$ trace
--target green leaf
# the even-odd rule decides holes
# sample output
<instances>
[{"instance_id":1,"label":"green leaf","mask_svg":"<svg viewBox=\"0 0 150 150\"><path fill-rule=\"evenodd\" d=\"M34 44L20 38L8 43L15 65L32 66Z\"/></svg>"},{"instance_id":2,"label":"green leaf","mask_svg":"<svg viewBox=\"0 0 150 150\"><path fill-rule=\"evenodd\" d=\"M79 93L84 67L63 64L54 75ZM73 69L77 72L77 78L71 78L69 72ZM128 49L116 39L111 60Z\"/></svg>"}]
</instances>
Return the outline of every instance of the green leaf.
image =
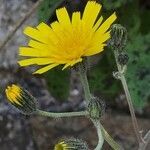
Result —
<instances>
[{"instance_id":1,"label":"green leaf","mask_svg":"<svg viewBox=\"0 0 150 150\"><path fill-rule=\"evenodd\" d=\"M140 108L144 107L147 102L149 97L150 97L150 66L149 68L150 60L150 40L149 42L150 37L150 33L146 35L139 34L134 37L130 40L128 44L127 49L129 56L130 60L128 65L127 78L129 89L130 90L133 101L133 103L136 108Z\"/></svg>"},{"instance_id":2,"label":"green leaf","mask_svg":"<svg viewBox=\"0 0 150 150\"><path fill-rule=\"evenodd\" d=\"M52 14L51 13L53 12L53 8L55 5L55 4L60 2L60 0L44 0L39 9L38 13L39 15L38 14L39 20L39 22L47 22L49 18Z\"/></svg>"}]
</instances>

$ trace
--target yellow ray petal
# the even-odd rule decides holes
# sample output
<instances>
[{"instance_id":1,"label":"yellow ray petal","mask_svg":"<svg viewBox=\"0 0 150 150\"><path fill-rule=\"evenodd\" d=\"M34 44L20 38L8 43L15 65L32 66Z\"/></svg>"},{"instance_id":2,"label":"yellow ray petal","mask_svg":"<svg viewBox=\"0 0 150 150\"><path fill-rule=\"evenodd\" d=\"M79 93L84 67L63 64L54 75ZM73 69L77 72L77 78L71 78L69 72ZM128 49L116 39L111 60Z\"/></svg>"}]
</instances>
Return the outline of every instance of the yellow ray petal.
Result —
<instances>
[{"instance_id":1,"label":"yellow ray petal","mask_svg":"<svg viewBox=\"0 0 150 150\"><path fill-rule=\"evenodd\" d=\"M61 69L63 70L70 66L71 62L68 62L70 63L65 64L63 68Z\"/></svg>"},{"instance_id":2,"label":"yellow ray petal","mask_svg":"<svg viewBox=\"0 0 150 150\"><path fill-rule=\"evenodd\" d=\"M99 33L105 33L110 27L113 22L117 19L115 11L105 22L101 25L97 31Z\"/></svg>"},{"instance_id":3,"label":"yellow ray petal","mask_svg":"<svg viewBox=\"0 0 150 150\"><path fill-rule=\"evenodd\" d=\"M82 58L79 58L79 59L71 61L65 65L62 69L63 70L70 66L72 66L77 63L82 61Z\"/></svg>"},{"instance_id":4,"label":"yellow ray petal","mask_svg":"<svg viewBox=\"0 0 150 150\"><path fill-rule=\"evenodd\" d=\"M61 26L58 21L53 21L55 22L51 23L51 27L54 32L57 33L58 36L60 34L56 32L58 32L62 31Z\"/></svg>"},{"instance_id":5,"label":"yellow ray petal","mask_svg":"<svg viewBox=\"0 0 150 150\"><path fill-rule=\"evenodd\" d=\"M94 37L93 36L93 41L91 41L92 45L99 43L102 43L106 41L110 38L110 31L107 32L103 34L99 33L96 33Z\"/></svg>"},{"instance_id":6,"label":"yellow ray petal","mask_svg":"<svg viewBox=\"0 0 150 150\"><path fill-rule=\"evenodd\" d=\"M72 15L72 24L74 25L78 25L79 21L81 21L81 16L80 12L74 12Z\"/></svg>"},{"instance_id":7,"label":"yellow ray petal","mask_svg":"<svg viewBox=\"0 0 150 150\"><path fill-rule=\"evenodd\" d=\"M13 101L9 94L9 89L6 89L5 92L8 99L12 104L13 102Z\"/></svg>"},{"instance_id":8,"label":"yellow ray petal","mask_svg":"<svg viewBox=\"0 0 150 150\"><path fill-rule=\"evenodd\" d=\"M20 47L19 50L19 55L22 56L27 56L32 57L30 56L37 57L46 57L50 56L49 52L48 52L44 49L43 51L41 50L29 47Z\"/></svg>"},{"instance_id":9,"label":"yellow ray petal","mask_svg":"<svg viewBox=\"0 0 150 150\"><path fill-rule=\"evenodd\" d=\"M49 58L30 58L28 59L18 61L19 65L22 66L26 66L35 64L40 65L46 65L54 62L55 61Z\"/></svg>"},{"instance_id":10,"label":"yellow ray petal","mask_svg":"<svg viewBox=\"0 0 150 150\"><path fill-rule=\"evenodd\" d=\"M72 61L70 65L72 66L76 64L77 63L81 62L82 60L82 58L78 58L77 60Z\"/></svg>"},{"instance_id":11,"label":"yellow ray petal","mask_svg":"<svg viewBox=\"0 0 150 150\"><path fill-rule=\"evenodd\" d=\"M58 9L57 8L56 13L59 23L63 25L64 26L69 26L70 24L70 18L67 11L65 7L64 8Z\"/></svg>"},{"instance_id":12,"label":"yellow ray petal","mask_svg":"<svg viewBox=\"0 0 150 150\"><path fill-rule=\"evenodd\" d=\"M71 31L70 33L71 29L70 31L68 26L68 28L62 28L62 25L57 21L56 21L52 23L51 26L51 27L53 31L56 35L58 40L58 43L55 45L59 50L57 50L57 54L58 52L61 53L61 51L59 51L60 49L60 46L63 45L65 45L63 44L67 42L65 42L66 40L64 42L64 37L66 39L70 37L70 35Z\"/></svg>"},{"instance_id":13,"label":"yellow ray petal","mask_svg":"<svg viewBox=\"0 0 150 150\"><path fill-rule=\"evenodd\" d=\"M41 32L34 28L30 27L26 27L24 31L24 35L25 34L34 39L43 43L47 43L45 44L49 43L49 41L47 37L46 39L44 35L43 37L43 34Z\"/></svg>"},{"instance_id":14,"label":"yellow ray petal","mask_svg":"<svg viewBox=\"0 0 150 150\"><path fill-rule=\"evenodd\" d=\"M33 73L34 74L41 74L48 71L49 70L59 65L60 64L53 64L49 65L40 69Z\"/></svg>"},{"instance_id":15,"label":"yellow ray petal","mask_svg":"<svg viewBox=\"0 0 150 150\"><path fill-rule=\"evenodd\" d=\"M44 34L52 34L53 33L51 29L48 25L43 22L39 24L36 28Z\"/></svg>"},{"instance_id":16,"label":"yellow ray petal","mask_svg":"<svg viewBox=\"0 0 150 150\"><path fill-rule=\"evenodd\" d=\"M60 40L61 35L62 33L62 29L58 21L56 21L52 23L51 26L51 27L53 31L56 35L59 40Z\"/></svg>"},{"instance_id":17,"label":"yellow ray petal","mask_svg":"<svg viewBox=\"0 0 150 150\"><path fill-rule=\"evenodd\" d=\"M52 44L56 42L58 40L57 37L53 31L50 27L51 26L49 26L46 24L42 22L43 23L40 23L37 27L37 28L43 35L47 35L47 37L51 42Z\"/></svg>"},{"instance_id":18,"label":"yellow ray petal","mask_svg":"<svg viewBox=\"0 0 150 150\"><path fill-rule=\"evenodd\" d=\"M88 2L85 8L82 19L86 24L87 26L92 27L94 24L99 13L102 6L99 4L95 2L97 1L91 1L89 2Z\"/></svg>"},{"instance_id":19,"label":"yellow ray petal","mask_svg":"<svg viewBox=\"0 0 150 150\"><path fill-rule=\"evenodd\" d=\"M58 47L54 46L56 45L48 44L44 44L33 40L29 40L31 41L28 43L29 46L34 48L38 50L40 50L41 56L48 56L49 57L53 55L60 55L64 52L60 51L58 51Z\"/></svg>"},{"instance_id":20,"label":"yellow ray petal","mask_svg":"<svg viewBox=\"0 0 150 150\"><path fill-rule=\"evenodd\" d=\"M32 47L41 51L41 53L43 53L44 55L44 53L49 56L51 55L49 54L53 54L54 51L57 51L56 47L53 45L51 44L47 45L49 44L45 44L32 40L30 40L28 44L28 46Z\"/></svg>"},{"instance_id":21,"label":"yellow ray petal","mask_svg":"<svg viewBox=\"0 0 150 150\"><path fill-rule=\"evenodd\" d=\"M93 30L96 31L99 27L103 20L103 17L101 16L93 27Z\"/></svg>"},{"instance_id":22,"label":"yellow ray petal","mask_svg":"<svg viewBox=\"0 0 150 150\"><path fill-rule=\"evenodd\" d=\"M95 45L87 50L84 55L85 56L91 56L99 53L103 51L104 49L105 44L100 44L102 45L98 44L100 45Z\"/></svg>"},{"instance_id":23,"label":"yellow ray petal","mask_svg":"<svg viewBox=\"0 0 150 150\"><path fill-rule=\"evenodd\" d=\"M28 44L28 46L32 47L36 49L43 50L48 49L48 45L43 43L37 42L39 41L30 40Z\"/></svg>"}]
</instances>

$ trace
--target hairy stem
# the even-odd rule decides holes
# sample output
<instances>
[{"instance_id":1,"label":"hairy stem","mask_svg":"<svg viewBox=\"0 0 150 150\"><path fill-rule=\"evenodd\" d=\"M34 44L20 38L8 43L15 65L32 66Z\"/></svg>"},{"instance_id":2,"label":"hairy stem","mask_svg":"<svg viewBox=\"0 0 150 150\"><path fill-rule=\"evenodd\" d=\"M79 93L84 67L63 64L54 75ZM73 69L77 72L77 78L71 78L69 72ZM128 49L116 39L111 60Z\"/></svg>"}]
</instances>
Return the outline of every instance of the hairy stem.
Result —
<instances>
[{"instance_id":1,"label":"hairy stem","mask_svg":"<svg viewBox=\"0 0 150 150\"><path fill-rule=\"evenodd\" d=\"M101 128L104 139L107 141L112 148L112 149L116 150L120 150L124 148L120 148L122 147L113 140L113 139L108 133L102 125L101 124Z\"/></svg>"},{"instance_id":2,"label":"hairy stem","mask_svg":"<svg viewBox=\"0 0 150 150\"><path fill-rule=\"evenodd\" d=\"M38 109L35 113L36 114L47 117L55 118L68 117L84 116L87 116L88 114L88 112L87 111L75 112L68 112L58 113L43 111Z\"/></svg>"},{"instance_id":3,"label":"hairy stem","mask_svg":"<svg viewBox=\"0 0 150 150\"><path fill-rule=\"evenodd\" d=\"M80 79L84 90L86 102L89 103L87 102L91 101L91 95L88 82L85 68L84 68L83 64L80 64L78 67L80 75ZM100 150L102 148L104 140L102 135L101 128L100 124L98 120L94 120L91 118L92 121L97 131L98 139L99 137L97 148L96 146L95 150Z\"/></svg>"},{"instance_id":4,"label":"hairy stem","mask_svg":"<svg viewBox=\"0 0 150 150\"><path fill-rule=\"evenodd\" d=\"M120 147L109 135L100 123L100 121L98 120L94 120L91 118L92 121L97 131L98 139L99 137L97 148L96 146L95 150L100 150L102 148L104 141L104 139L105 137L105 139L109 144L110 146L116 150L121 150ZM88 82L85 68L84 68L83 64L79 65L78 67L80 75L81 82L84 90L86 102L92 101L91 100L91 95ZM103 135L104 137L104 138L103 139Z\"/></svg>"},{"instance_id":5,"label":"hairy stem","mask_svg":"<svg viewBox=\"0 0 150 150\"><path fill-rule=\"evenodd\" d=\"M101 150L104 142L104 138L103 137L101 129L102 131L101 126L101 125L99 121L100 120L92 120L93 123L97 131L98 139L98 144L96 148L93 150Z\"/></svg>"},{"instance_id":6,"label":"hairy stem","mask_svg":"<svg viewBox=\"0 0 150 150\"><path fill-rule=\"evenodd\" d=\"M146 134L143 139L144 141L139 144L139 149L137 150L146 150L147 146L150 141L150 129Z\"/></svg>"},{"instance_id":7,"label":"hairy stem","mask_svg":"<svg viewBox=\"0 0 150 150\"><path fill-rule=\"evenodd\" d=\"M118 59L118 54L117 50L114 50L114 53L117 66L119 72L120 78L123 88L125 92L126 98L128 103L131 116L132 122L136 136L139 143L143 142L142 139L139 128L135 114L134 109L132 102L131 96L129 91L125 77L123 73L122 74L122 70L120 64L118 62L117 57Z\"/></svg>"},{"instance_id":8,"label":"hairy stem","mask_svg":"<svg viewBox=\"0 0 150 150\"><path fill-rule=\"evenodd\" d=\"M87 77L86 71L83 65L84 64L80 64L78 68L79 70L80 78L84 91L85 97L85 99L88 103L91 99L91 93L89 87L89 85Z\"/></svg>"}]
</instances>

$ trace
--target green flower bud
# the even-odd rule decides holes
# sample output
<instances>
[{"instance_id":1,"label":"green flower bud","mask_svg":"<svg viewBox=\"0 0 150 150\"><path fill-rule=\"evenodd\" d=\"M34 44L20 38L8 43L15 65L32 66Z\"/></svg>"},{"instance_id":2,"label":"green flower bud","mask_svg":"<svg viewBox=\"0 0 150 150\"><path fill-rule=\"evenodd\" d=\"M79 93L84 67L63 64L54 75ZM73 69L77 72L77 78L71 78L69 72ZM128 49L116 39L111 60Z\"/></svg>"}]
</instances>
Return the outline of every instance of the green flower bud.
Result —
<instances>
[{"instance_id":1,"label":"green flower bud","mask_svg":"<svg viewBox=\"0 0 150 150\"><path fill-rule=\"evenodd\" d=\"M16 107L14 108L16 108L22 113L26 115L30 115L31 114L35 111L36 111L36 105L37 107L35 99L28 91L24 89L19 86L13 84L13 85L7 87L5 91L7 98L12 105Z\"/></svg>"},{"instance_id":2,"label":"green flower bud","mask_svg":"<svg viewBox=\"0 0 150 150\"><path fill-rule=\"evenodd\" d=\"M111 36L110 45L114 50L118 49L116 50L121 50L122 51L126 45L127 37L127 32L126 28L122 26L119 24L114 24L113 26L112 24L111 31Z\"/></svg>"},{"instance_id":3,"label":"green flower bud","mask_svg":"<svg viewBox=\"0 0 150 150\"><path fill-rule=\"evenodd\" d=\"M129 59L128 55L126 53L122 52L123 53L119 53L118 58L118 63L121 65L126 65Z\"/></svg>"},{"instance_id":4,"label":"green flower bud","mask_svg":"<svg viewBox=\"0 0 150 150\"><path fill-rule=\"evenodd\" d=\"M95 119L100 119L100 118L102 115L104 111L104 105L100 99L96 97L92 97L91 101L89 103L87 109L88 107L88 113L89 111L90 118Z\"/></svg>"},{"instance_id":5,"label":"green flower bud","mask_svg":"<svg viewBox=\"0 0 150 150\"><path fill-rule=\"evenodd\" d=\"M83 141L78 139L72 138L70 139L66 139L62 140L55 145L54 150L88 150L88 146L87 146L86 142Z\"/></svg>"}]
</instances>

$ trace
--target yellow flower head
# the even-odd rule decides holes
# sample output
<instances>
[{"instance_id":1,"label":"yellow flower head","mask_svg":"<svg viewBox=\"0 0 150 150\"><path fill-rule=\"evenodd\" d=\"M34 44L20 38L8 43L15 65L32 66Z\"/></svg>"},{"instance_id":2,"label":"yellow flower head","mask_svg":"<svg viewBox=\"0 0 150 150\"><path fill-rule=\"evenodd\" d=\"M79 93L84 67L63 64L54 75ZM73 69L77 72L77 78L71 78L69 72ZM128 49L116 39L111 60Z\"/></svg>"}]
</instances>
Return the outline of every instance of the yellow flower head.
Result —
<instances>
[{"instance_id":1,"label":"yellow flower head","mask_svg":"<svg viewBox=\"0 0 150 150\"><path fill-rule=\"evenodd\" d=\"M59 142L55 145L54 150L88 150L88 146L87 145L84 141L77 139L72 138L70 139L66 139Z\"/></svg>"},{"instance_id":2,"label":"yellow flower head","mask_svg":"<svg viewBox=\"0 0 150 150\"><path fill-rule=\"evenodd\" d=\"M21 98L21 91L22 91L20 87L16 85L13 84L12 86L8 86L6 90L5 91L6 95L8 99L12 104L16 104L22 106L21 101L19 101Z\"/></svg>"},{"instance_id":3,"label":"yellow flower head","mask_svg":"<svg viewBox=\"0 0 150 150\"><path fill-rule=\"evenodd\" d=\"M73 12L71 20L70 18L66 9L67 8L56 9L56 13L58 20L50 24L50 27L44 23L40 23L36 28L29 27L25 28L24 33L33 39L29 40L28 47L20 47L19 54L21 56L26 56L30 58L19 61L20 66L26 66L35 64L45 66L34 73L41 74L57 66L62 64L64 65L63 69L68 68L66 67L72 66L82 61L83 57L90 56L97 54L103 51L106 42L110 37L110 31L108 31L111 25L116 19L116 14L114 13L104 22L102 23L104 17L97 18L101 9L102 5L93 1L88 1L82 16L80 12Z\"/></svg>"},{"instance_id":4,"label":"yellow flower head","mask_svg":"<svg viewBox=\"0 0 150 150\"><path fill-rule=\"evenodd\" d=\"M54 150L67 150L68 149L68 145L66 144L64 143L66 142L61 142L57 144L56 143Z\"/></svg>"},{"instance_id":5,"label":"yellow flower head","mask_svg":"<svg viewBox=\"0 0 150 150\"><path fill-rule=\"evenodd\" d=\"M5 91L7 98L11 104L21 111L21 113L28 115L35 111L36 109L36 103L34 98L29 92L18 86L13 84L13 85L7 87Z\"/></svg>"}]
</instances>

